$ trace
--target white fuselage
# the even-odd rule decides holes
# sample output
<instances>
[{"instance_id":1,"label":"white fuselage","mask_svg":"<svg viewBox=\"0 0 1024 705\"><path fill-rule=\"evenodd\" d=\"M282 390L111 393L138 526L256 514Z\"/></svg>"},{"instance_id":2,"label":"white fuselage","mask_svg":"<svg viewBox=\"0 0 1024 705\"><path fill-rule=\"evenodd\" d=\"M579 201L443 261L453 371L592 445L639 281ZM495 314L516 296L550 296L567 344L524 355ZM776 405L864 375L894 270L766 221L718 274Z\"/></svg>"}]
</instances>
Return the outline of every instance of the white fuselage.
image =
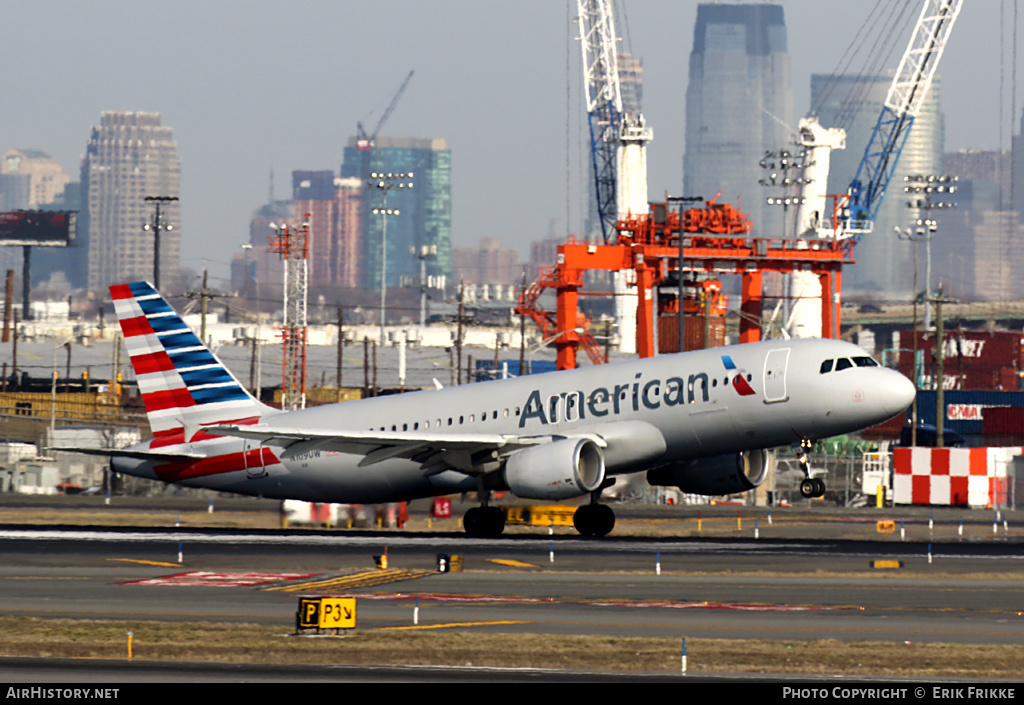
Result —
<instances>
[{"instance_id":1,"label":"white fuselage","mask_svg":"<svg viewBox=\"0 0 1024 705\"><path fill-rule=\"evenodd\" d=\"M591 435L605 441L609 475L646 471L676 461L792 444L858 430L881 422L904 410L913 398L913 386L903 375L873 365L821 373L823 360L866 358L866 353L850 343L822 339L766 342L669 355L599 366L275 413L260 422L291 428L375 433L415 441L449 435L547 439ZM113 467L119 472L244 494L322 502L362 503L396 501L478 489L478 474L449 470L428 474L419 460L397 457L366 463L372 441L354 444L313 442L267 445L256 439L209 436L200 432L182 451L209 456L203 460L170 462L117 458ZM494 458L480 458L482 474Z\"/></svg>"}]
</instances>

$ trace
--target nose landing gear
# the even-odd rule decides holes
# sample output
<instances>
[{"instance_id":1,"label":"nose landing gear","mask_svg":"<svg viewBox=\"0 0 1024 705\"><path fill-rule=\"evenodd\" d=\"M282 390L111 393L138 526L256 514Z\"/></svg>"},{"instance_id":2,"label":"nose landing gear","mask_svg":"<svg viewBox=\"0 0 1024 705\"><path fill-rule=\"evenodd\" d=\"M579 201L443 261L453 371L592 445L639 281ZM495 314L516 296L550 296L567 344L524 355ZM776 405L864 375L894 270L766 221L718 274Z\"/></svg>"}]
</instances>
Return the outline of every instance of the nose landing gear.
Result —
<instances>
[{"instance_id":1,"label":"nose landing gear","mask_svg":"<svg viewBox=\"0 0 1024 705\"><path fill-rule=\"evenodd\" d=\"M824 481L818 478L811 477L808 459L808 453L813 445L813 441L806 439L801 441L801 452L799 458L800 467L805 476L800 485L800 493L805 498L812 498L824 496L826 489Z\"/></svg>"}]
</instances>

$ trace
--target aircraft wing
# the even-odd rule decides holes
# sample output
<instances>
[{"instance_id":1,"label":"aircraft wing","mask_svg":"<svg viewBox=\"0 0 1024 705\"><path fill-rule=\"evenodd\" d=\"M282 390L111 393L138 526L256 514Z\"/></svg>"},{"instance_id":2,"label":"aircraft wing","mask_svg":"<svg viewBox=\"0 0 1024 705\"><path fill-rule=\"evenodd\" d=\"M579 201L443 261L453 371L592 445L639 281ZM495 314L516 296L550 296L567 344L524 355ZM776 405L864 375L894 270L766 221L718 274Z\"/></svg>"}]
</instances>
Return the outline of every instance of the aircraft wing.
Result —
<instances>
[{"instance_id":1,"label":"aircraft wing","mask_svg":"<svg viewBox=\"0 0 1024 705\"><path fill-rule=\"evenodd\" d=\"M268 424L242 425L216 425L203 428L207 433L256 440L263 444L284 446L283 460L313 451L333 451L364 456L358 466L365 467L394 457L419 461L424 474L431 475L450 470L473 474L479 473L482 466L516 450L550 441L552 436L530 436L495 434L454 433L450 434L415 432L360 431L342 431L293 428ZM595 440L603 445L603 440L595 436Z\"/></svg>"}]
</instances>

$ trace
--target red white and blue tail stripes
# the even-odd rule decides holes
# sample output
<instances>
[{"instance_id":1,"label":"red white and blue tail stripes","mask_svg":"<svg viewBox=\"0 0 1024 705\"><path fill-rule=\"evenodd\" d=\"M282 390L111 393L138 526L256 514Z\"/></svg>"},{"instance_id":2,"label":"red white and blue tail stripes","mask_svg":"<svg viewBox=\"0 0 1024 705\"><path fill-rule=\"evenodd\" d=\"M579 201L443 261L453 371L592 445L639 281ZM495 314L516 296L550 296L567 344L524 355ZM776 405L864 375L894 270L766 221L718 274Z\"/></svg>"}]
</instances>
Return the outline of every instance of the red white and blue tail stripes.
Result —
<instances>
[{"instance_id":1,"label":"red white and blue tail stripes","mask_svg":"<svg viewBox=\"0 0 1024 705\"><path fill-rule=\"evenodd\" d=\"M189 442L184 436L185 428L218 422L260 416L266 408L249 394L226 368L206 347L155 289L146 281L110 286L111 294L155 439L158 444L160 439Z\"/></svg>"}]
</instances>

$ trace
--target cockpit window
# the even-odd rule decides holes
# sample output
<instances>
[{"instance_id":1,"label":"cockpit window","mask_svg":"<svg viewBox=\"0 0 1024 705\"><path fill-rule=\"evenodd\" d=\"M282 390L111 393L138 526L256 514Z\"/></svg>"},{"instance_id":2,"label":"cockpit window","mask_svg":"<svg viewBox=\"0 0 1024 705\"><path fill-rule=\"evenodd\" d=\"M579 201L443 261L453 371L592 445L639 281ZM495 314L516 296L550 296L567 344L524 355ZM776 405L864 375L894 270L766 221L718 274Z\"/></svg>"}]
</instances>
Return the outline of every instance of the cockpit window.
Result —
<instances>
[{"instance_id":1,"label":"cockpit window","mask_svg":"<svg viewBox=\"0 0 1024 705\"><path fill-rule=\"evenodd\" d=\"M850 359L846 358L839 358L836 362L836 371L839 371L853 367L853 363Z\"/></svg>"},{"instance_id":2,"label":"cockpit window","mask_svg":"<svg viewBox=\"0 0 1024 705\"><path fill-rule=\"evenodd\" d=\"M854 363L859 367L871 367L878 366L878 364L873 358L866 356L853 357Z\"/></svg>"},{"instance_id":3,"label":"cockpit window","mask_svg":"<svg viewBox=\"0 0 1024 705\"><path fill-rule=\"evenodd\" d=\"M834 364L834 360L826 360L822 362L820 369L820 374L825 374L831 372Z\"/></svg>"}]
</instances>

